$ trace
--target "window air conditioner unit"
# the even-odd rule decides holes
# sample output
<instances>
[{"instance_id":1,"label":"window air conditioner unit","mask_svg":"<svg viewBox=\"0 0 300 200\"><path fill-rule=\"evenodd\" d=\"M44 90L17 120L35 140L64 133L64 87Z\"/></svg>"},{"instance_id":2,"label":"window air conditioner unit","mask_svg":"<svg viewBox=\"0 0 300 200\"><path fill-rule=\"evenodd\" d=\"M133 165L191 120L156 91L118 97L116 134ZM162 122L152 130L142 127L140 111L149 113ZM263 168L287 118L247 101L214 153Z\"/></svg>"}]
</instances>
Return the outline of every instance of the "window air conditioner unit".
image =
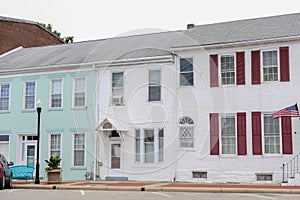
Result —
<instances>
[{"instance_id":1,"label":"window air conditioner unit","mask_svg":"<svg viewBox=\"0 0 300 200\"><path fill-rule=\"evenodd\" d=\"M124 105L123 101L123 97L112 97L112 104L115 105L119 106L120 105Z\"/></svg>"}]
</instances>

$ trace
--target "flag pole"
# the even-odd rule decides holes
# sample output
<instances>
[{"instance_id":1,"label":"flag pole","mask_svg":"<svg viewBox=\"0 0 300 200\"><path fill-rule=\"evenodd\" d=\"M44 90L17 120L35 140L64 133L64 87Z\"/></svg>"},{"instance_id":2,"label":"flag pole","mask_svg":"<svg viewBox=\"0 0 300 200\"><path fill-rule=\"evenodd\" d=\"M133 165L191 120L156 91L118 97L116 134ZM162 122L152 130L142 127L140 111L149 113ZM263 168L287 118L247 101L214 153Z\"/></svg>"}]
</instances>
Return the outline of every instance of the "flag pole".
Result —
<instances>
[{"instance_id":1,"label":"flag pole","mask_svg":"<svg viewBox=\"0 0 300 200\"><path fill-rule=\"evenodd\" d=\"M296 101L297 110L299 107L299 105ZM299 121L300 119L300 113L299 115ZM299 113L299 110L298 111Z\"/></svg>"}]
</instances>

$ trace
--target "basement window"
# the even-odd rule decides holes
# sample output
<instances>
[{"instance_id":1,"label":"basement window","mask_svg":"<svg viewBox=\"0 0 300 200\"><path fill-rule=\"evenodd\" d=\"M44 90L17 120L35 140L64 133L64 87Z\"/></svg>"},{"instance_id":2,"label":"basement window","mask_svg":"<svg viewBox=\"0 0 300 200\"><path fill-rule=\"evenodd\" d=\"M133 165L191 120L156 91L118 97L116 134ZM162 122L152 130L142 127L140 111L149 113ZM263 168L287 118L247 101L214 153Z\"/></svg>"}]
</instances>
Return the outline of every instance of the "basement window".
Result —
<instances>
[{"instance_id":1,"label":"basement window","mask_svg":"<svg viewBox=\"0 0 300 200\"><path fill-rule=\"evenodd\" d=\"M207 179L207 172L199 171L193 171L192 174L193 174L193 178L200 178Z\"/></svg>"},{"instance_id":2,"label":"basement window","mask_svg":"<svg viewBox=\"0 0 300 200\"><path fill-rule=\"evenodd\" d=\"M257 180L258 181L272 181L273 179L273 175L271 174L256 174Z\"/></svg>"}]
</instances>

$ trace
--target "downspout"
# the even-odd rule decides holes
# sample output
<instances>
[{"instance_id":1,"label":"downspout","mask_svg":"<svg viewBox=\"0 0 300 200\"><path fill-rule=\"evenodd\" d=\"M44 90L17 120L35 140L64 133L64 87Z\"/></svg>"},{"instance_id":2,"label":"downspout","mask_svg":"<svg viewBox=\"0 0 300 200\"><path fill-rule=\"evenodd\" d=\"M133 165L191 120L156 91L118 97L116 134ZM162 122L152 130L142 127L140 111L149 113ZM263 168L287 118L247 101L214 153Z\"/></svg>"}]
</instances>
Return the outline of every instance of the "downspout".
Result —
<instances>
[{"instance_id":1,"label":"downspout","mask_svg":"<svg viewBox=\"0 0 300 200\"><path fill-rule=\"evenodd\" d=\"M178 76L177 69L177 62L178 64L177 57L177 56L173 51L172 54L174 57L175 71L174 84L173 101L173 117L174 115L173 124L173 131L174 137L173 135L174 141L178 141L174 139L177 137L177 101L177 74ZM177 143L175 142L173 146L173 176L172 181L175 182L177 177Z\"/></svg>"},{"instance_id":2,"label":"downspout","mask_svg":"<svg viewBox=\"0 0 300 200\"><path fill-rule=\"evenodd\" d=\"M93 64L92 67L93 71L95 71L96 75L96 86L95 90L96 94L96 98L95 103L96 101L95 110L96 108L95 115L95 126L96 126L94 130L94 135L95 139L94 144L94 175L93 180L96 180L97 176L100 177L100 174L95 174L98 173L98 166L99 168L98 161L98 151L99 153L98 146L98 131L96 129L97 125L98 127L99 117L98 109L99 91L99 75L97 69L95 68L95 64Z\"/></svg>"}]
</instances>

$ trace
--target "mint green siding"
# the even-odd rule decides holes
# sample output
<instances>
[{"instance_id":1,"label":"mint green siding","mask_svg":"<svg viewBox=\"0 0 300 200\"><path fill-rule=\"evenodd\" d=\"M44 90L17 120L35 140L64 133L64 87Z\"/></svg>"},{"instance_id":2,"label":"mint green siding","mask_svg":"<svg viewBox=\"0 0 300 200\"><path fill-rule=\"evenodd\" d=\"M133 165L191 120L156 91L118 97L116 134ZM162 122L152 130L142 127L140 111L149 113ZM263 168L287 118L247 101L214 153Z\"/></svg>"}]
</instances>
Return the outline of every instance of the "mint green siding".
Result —
<instances>
[{"instance_id":1,"label":"mint green siding","mask_svg":"<svg viewBox=\"0 0 300 200\"><path fill-rule=\"evenodd\" d=\"M21 138L19 135L36 134L37 130L37 114L36 109L32 110L24 110L24 81L36 81L36 102L39 98L42 102L41 123L40 156L40 176L45 178L44 169L46 166L44 160L48 159L50 155L49 136L50 133L61 133L61 152L62 158L63 180L84 180L86 172L94 171L93 167L95 143L96 110L96 93L97 77L95 71L84 71L82 72L56 73L37 75L27 75L5 78L0 78L0 83L10 83L10 100L9 111L0 111L0 135L10 135L9 152L9 157L16 165L21 164L22 151ZM81 167L73 167L72 159L73 153L73 132L85 133L85 166ZM77 77L86 77L86 107L73 108L72 104L73 86L73 79ZM51 79L59 78L63 79L62 102L62 108L50 108L50 102Z\"/></svg>"}]
</instances>

